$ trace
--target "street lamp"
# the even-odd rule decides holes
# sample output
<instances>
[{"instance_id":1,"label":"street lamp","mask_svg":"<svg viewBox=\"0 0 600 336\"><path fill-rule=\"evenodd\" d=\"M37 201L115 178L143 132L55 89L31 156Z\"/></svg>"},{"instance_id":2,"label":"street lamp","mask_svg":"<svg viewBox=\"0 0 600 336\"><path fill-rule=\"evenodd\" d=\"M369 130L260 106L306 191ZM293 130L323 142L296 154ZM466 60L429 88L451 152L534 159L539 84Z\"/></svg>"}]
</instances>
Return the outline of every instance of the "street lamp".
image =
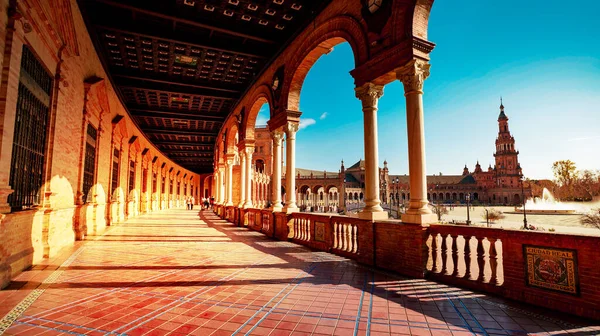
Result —
<instances>
[{"instance_id":1,"label":"street lamp","mask_svg":"<svg viewBox=\"0 0 600 336\"><path fill-rule=\"evenodd\" d=\"M522 204L524 219L523 221L524 225L524 229L528 229L528 227L526 215L526 211L525 204L526 204L524 194L524 175L521 174L520 176L521 180L522 194L521 196L522 200Z\"/></svg>"},{"instance_id":2,"label":"street lamp","mask_svg":"<svg viewBox=\"0 0 600 336\"><path fill-rule=\"evenodd\" d=\"M468 193L466 194L467 208L467 219L466 224L469 225L471 224L470 217L469 205L470 199L470 193Z\"/></svg>"}]
</instances>

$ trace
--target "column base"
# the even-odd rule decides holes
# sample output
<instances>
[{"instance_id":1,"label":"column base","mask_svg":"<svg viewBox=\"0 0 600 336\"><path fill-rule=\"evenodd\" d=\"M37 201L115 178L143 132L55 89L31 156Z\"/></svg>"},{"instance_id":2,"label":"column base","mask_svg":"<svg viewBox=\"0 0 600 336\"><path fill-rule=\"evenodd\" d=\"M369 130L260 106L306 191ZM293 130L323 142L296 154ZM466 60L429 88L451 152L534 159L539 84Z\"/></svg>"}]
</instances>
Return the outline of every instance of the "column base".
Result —
<instances>
[{"instance_id":1,"label":"column base","mask_svg":"<svg viewBox=\"0 0 600 336\"><path fill-rule=\"evenodd\" d=\"M233 206L233 203L232 202L228 202L223 205L225 206Z\"/></svg>"},{"instance_id":2,"label":"column base","mask_svg":"<svg viewBox=\"0 0 600 336\"><path fill-rule=\"evenodd\" d=\"M387 220L388 218L388 212L386 211L365 211L364 209L358 213L358 218L363 219L372 220L370 221L383 220Z\"/></svg>"},{"instance_id":3,"label":"column base","mask_svg":"<svg viewBox=\"0 0 600 336\"><path fill-rule=\"evenodd\" d=\"M405 223L418 224L430 224L437 223L438 221L437 215L432 213L428 214L410 214L406 213L408 214L402 214L401 217L401 221Z\"/></svg>"},{"instance_id":4,"label":"column base","mask_svg":"<svg viewBox=\"0 0 600 336\"><path fill-rule=\"evenodd\" d=\"M243 206L244 209L252 208L253 206L253 204L252 203L246 202Z\"/></svg>"},{"instance_id":5,"label":"column base","mask_svg":"<svg viewBox=\"0 0 600 336\"><path fill-rule=\"evenodd\" d=\"M283 210L283 206L279 205L281 206L273 206L268 209L272 211L273 212L282 212Z\"/></svg>"},{"instance_id":6,"label":"column base","mask_svg":"<svg viewBox=\"0 0 600 336\"><path fill-rule=\"evenodd\" d=\"M287 206L283 208L283 212L288 213L286 214L296 213L294 212L299 212L299 208L297 206L293 205L294 206Z\"/></svg>"}]
</instances>

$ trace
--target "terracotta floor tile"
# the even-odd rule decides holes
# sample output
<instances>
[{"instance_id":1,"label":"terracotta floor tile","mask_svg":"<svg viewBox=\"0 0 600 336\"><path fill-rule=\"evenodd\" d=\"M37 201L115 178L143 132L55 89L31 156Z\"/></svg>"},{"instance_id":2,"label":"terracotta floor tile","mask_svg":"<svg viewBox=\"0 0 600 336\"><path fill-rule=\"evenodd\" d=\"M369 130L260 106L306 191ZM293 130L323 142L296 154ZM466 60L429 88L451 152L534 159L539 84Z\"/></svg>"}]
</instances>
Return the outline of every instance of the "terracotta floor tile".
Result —
<instances>
[{"instance_id":1,"label":"terracotta floor tile","mask_svg":"<svg viewBox=\"0 0 600 336\"><path fill-rule=\"evenodd\" d=\"M149 215L144 215L110 227L104 235L79 242L58 257L44 261L19 275L8 288L0 292L0 317L4 315L27 298L38 285L62 266L61 276L43 292L7 330L9 335L59 335L61 330L90 335L112 332L130 335L230 335L237 330L241 336L252 330L252 335L354 335L358 320L357 335L366 335L368 326L370 335L472 335L472 330L481 333L481 325L490 335L561 334L567 332L597 334L600 327L584 321L577 328L557 320L542 318L522 307L501 300L425 280L414 280L372 271L344 258L322 252L315 252L296 244L271 240L260 234L219 219L212 213L172 209ZM453 297L451 302L443 293ZM371 289L371 278L376 285Z\"/></svg>"}]
</instances>

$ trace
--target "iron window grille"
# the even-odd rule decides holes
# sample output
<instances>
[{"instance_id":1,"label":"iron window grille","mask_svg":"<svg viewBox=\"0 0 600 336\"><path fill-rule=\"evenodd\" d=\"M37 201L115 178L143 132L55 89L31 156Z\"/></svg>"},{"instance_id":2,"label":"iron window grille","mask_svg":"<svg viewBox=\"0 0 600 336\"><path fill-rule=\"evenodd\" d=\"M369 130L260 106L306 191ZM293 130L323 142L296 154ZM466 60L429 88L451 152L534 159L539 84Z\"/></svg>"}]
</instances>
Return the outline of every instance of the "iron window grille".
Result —
<instances>
[{"instance_id":1,"label":"iron window grille","mask_svg":"<svg viewBox=\"0 0 600 336\"><path fill-rule=\"evenodd\" d=\"M170 180L169 189L169 194L171 194L172 196L173 192L173 180Z\"/></svg>"},{"instance_id":2,"label":"iron window grille","mask_svg":"<svg viewBox=\"0 0 600 336\"><path fill-rule=\"evenodd\" d=\"M165 178L164 176L160 179L162 180L161 183L161 191L163 195L165 192Z\"/></svg>"},{"instance_id":3,"label":"iron window grille","mask_svg":"<svg viewBox=\"0 0 600 336\"><path fill-rule=\"evenodd\" d=\"M97 133L97 129L90 124L88 124L86 138L86 147L84 163L84 171L82 191L83 195L83 201L86 203L92 200L89 193L95 181L95 171L96 153Z\"/></svg>"},{"instance_id":4,"label":"iron window grille","mask_svg":"<svg viewBox=\"0 0 600 336\"><path fill-rule=\"evenodd\" d=\"M40 190L42 186L45 157L47 130L50 112L50 104L53 81L52 77L28 47L24 45L22 54L15 122L9 185L13 188L14 192L8 196L8 202L13 210L17 210L29 208L40 203Z\"/></svg>"},{"instance_id":5,"label":"iron window grille","mask_svg":"<svg viewBox=\"0 0 600 336\"><path fill-rule=\"evenodd\" d=\"M113 152L112 172L111 187L111 195L118 188L119 174L119 173L120 151L118 149L114 149Z\"/></svg>"},{"instance_id":6,"label":"iron window grille","mask_svg":"<svg viewBox=\"0 0 600 336\"><path fill-rule=\"evenodd\" d=\"M135 161L130 161L129 168L129 187L128 191L130 192L134 190L135 188Z\"/></svg>"}]
</instances>

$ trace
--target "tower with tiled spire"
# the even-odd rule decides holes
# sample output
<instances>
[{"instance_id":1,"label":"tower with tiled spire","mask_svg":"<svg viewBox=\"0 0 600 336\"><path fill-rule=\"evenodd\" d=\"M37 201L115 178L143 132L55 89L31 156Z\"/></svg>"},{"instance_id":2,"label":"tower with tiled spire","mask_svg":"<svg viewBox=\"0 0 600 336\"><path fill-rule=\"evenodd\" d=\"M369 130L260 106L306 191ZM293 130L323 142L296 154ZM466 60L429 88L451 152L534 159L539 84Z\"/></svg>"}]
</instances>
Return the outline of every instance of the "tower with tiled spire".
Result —
<instances>
[{"instance_id":1,"label":"tower with tiled spire","mask_svg":"<svg viewBox=\"0 0 600 336\"><path fill-rule=\"evenodd\" d=\"M510 134L508 120L509 120L504 111L504 107L501 98L500 113L498 118L499 132L496 141L496 151L494 154L496 166L496 182L498 187L516 187L520 186L520 177L522 173L520 165L518 161L518 152L515 147L515 138Z\"/></svg>"}]
</instances>

